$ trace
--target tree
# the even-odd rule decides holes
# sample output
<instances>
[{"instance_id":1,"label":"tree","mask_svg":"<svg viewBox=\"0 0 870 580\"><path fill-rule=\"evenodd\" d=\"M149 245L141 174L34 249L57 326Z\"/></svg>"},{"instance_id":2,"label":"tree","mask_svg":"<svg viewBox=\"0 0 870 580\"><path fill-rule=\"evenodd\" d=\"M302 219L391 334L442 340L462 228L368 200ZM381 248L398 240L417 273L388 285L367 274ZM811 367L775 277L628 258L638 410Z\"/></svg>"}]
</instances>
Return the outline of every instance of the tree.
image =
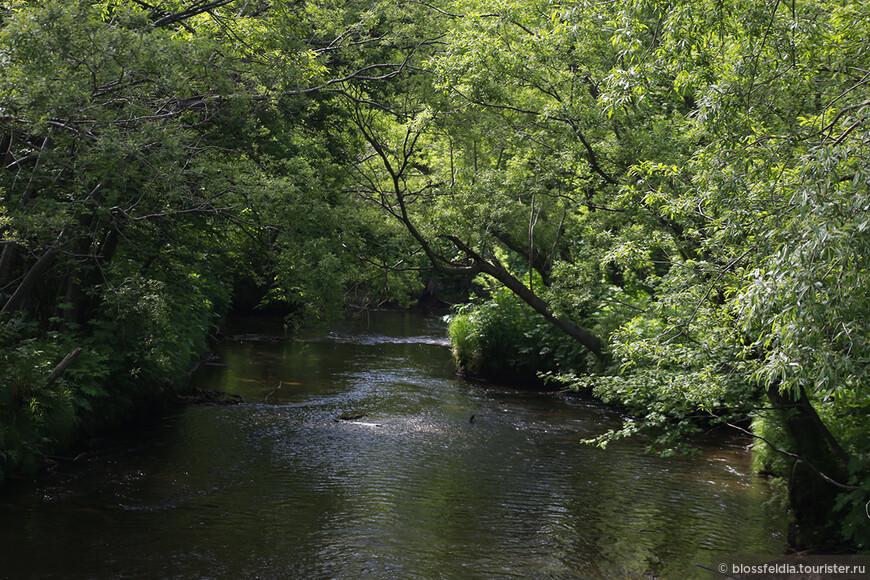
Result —
<instances>
[{"instance_id":1,"label":"tree","mask_svg":"<svg viewBox=\"0 0 870 580\"><path fill-rule=\"evenodd\" d=\"M614 357L610 372L572 379L607 400L627 405L639 418L611 437L649 429L665 449L682 446L683 437L702 428L698 420L735 425L755 417L760 452L771 448L808 471L794 476L795 544L817 544L835 537L859 547L868 541L857 536L866 496L867 441L857 422L866 402L862 339L856 330L866 324L862 261L851 251L864 246L867 53L861 38L865 9L851 3L668 3L638 1L557 6L524 1L506 5L472 2L438 5L418 38L439 38L438 49L414 52L399 97L375 99L364 92L349 93L355 122L370 149L354 166L360 196L403 225L434 266L444 271L487 274L555 322L572 321L566 330L592 351ZM779 426L792 437L781 442L764 436L763 424ZM849 515L843 527L828 515L836 507Z\"/></svg>"},{"instance_id":2,"label":"tree","mask_svg":"<svg viewBox=\"0 0 870 580\"><path fill-rule=\"evenodd\" d=\"M0 317L3 327L0 361L0 470L31 463L54 445L66 445L78 429L116 422L166 391L203 350L217 320L228 308L234 279L254 273L295 287L305 300L323 296L321 310L337 303L346 277L330 287L328 272L342 268L329 254L340 246L329 210L338 206L335 161L342 155L334 107L299 88L315 85L323 71L305 44L291 33L301 23L290 10L283 11L285 35L273 41L266 31L266 7L253 3L236 6L232 2L148 3L104 2L7 2L0 24L0 142L4 164L0 174L4 239L0 270ZM59 377L43 380L68 352L80 347L81 355ZM292 259L316 261L320 272L294 276Z\"/></svg>"},{"instance_id":3,"label":"tree","mask_svg":"<svg viewBox=\"0 0 870 580\"><path fill-rule=\"evenodd\" d=\"M649 427L665 429L662 443L673 444L677 425L692 429L686 419L701 410L714 420L734 425L741 418L754 417L760 455L782 454L788 465L779 472L789 478L796 523L791 540L799 545L823 545L836 540L865 547L868 539L860 535L866 494L866 431L855 425L866 395L866 379L854 364L864 347L850 329L867 324L860 296L865 296L860 274L865 267L851 250L864 247L864 217L866 137L862 118L849 116L866 105L867 50L854 34L863 35L858 6L810 3L785 6L776 1L765 11L754 11L741 5L676 5L663 9L651 3L634 3L624 10L613 38L628 60L611 73L602 94L612 93L614 81L633 73L640 96L647 96L650 81L672 79L672 90L693 105L688 115L659 121L677 127L695 142L679 164L663 163L657 157L637 159L623 194L679 225L679 238L693 242L671 257L671 266L649 308L622 325L611 339L614 355L623 365L621 375L595 380L597 393L611 400L628 401ZM830 516L836 509L842 510L845 525Z\"/></svg>"},{"instance_id":4,"label":"tree","mask_svg":"<svg viewBox=\"0 0 870 580\"><path fill-rule=\"evenodd\" d=\"M0 136L3 248L0 260L5 378L0 402L14 419L24 408L91 406L107 389L76 374L80 365L97 377L142 373L154 379L182 371L240 278L253 279L307 320L324 319L348 299L408 298L426 266L491 287L492 302L476 307L493 324L526 317L521 301L540 316L516 336L541 336L540 319L567 334L595 360L564 379L629 409L638 418L598 442L646 429L659 450L685 449L685 436L712 424L726 424L756 437L764 468L790 478L796 545L833 539L866 548L864 522L870 447L863 421L867 406L867 133L868 87L867 8L851 2L661 2L650 0L563 5L534 0L383 3L180 1L158 3L113 1L103 3L7 2L0 23ZM82 355L47 388L31 386L80 345ZM122 329L123 353L105 348Z\"/></svg>"}]
</instances>

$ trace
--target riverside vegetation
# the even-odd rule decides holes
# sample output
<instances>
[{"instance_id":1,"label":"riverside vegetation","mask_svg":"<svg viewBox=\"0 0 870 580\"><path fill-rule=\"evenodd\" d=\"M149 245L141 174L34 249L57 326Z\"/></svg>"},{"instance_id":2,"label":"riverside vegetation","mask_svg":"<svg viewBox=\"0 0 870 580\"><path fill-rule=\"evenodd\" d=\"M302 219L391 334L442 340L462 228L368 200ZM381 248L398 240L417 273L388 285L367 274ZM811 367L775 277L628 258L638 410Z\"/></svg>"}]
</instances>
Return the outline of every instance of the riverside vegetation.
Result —
<instances>
[{"instance_id":1,"label":"riverside vegetation","mask_svg":"<svg viewBox=\"0 0 870 580\"><path fill-rule=\"evenodd\" d=\"M412 302L428 287L467 284L477 297L454 314L449 331L458 363L470 374L546 376L624 408L632 419L590 444L642 433L658 453L691 452L687 437L716 425L753 435L757 469L778 478L791 506L793 547L870 550L870 431L866 426L870 403L870 146L870 8L863 2L815 0L624 1L476 0L384 2L185 0L30 1L0 0L0 304L0 476L35 470L46 454L57 453L88 433L122 422L174 391L235 299L284 305L290 326L329 320L345 307Z\"/></svg>"}]
</instances>

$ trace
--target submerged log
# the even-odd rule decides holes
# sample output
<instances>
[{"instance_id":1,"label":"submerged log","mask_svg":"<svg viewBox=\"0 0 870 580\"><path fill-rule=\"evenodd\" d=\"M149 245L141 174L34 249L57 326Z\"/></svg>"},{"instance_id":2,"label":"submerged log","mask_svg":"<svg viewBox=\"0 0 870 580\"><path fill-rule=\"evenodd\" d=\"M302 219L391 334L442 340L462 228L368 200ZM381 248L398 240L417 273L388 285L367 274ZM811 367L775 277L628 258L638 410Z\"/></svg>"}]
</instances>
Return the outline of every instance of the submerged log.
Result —
<instances>
[{"instance_id":1,"label":"submerged log","mask_svg":"<svg viewBox=\"0 0 870 580\"><path fill-rule=\"evenodd\" d=\"M215 405L228 405L245 403L245 399L242 395L214 390L206 390L198 388L189 388L177 394L177 399L182 403L198 405L210 404Z\"/></svg>"}]
</instances>

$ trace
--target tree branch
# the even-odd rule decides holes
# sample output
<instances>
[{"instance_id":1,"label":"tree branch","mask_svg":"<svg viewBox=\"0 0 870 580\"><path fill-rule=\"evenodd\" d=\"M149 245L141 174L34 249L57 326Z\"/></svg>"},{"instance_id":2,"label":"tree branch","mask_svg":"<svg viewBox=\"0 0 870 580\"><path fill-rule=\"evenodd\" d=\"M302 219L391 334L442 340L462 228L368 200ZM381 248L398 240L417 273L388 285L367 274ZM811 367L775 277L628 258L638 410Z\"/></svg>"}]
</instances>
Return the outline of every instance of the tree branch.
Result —
<instances>
[{"instance_id":1,"label":"tree branch","mask_svg":"<svg viewBox=\"0 0 870 580\"><path fill-rule=\"evenodd\" d=\"M153 22L153 26L157 27L166 26L177 23L208 11L217 8L230 4L236 0L214 0L210 2L205 2L199 0L186 10L162 16Z\"/></svg>"},{"instance_id":2,"label":"tree branch","mask_svg":"<svg viewBox=\"0 0 870 580\"><path fill-rule=\"evenodd\" d=\"M821 471L813 464L798 455L779 448L764 437L727 421L727 425L753 438L759 439L768 445L773 451L792 458L806 465L826 482L840 489L847 491L862 489L858 486L853 486L840 483L834 480Z\"/></svg>"}]
</instances>

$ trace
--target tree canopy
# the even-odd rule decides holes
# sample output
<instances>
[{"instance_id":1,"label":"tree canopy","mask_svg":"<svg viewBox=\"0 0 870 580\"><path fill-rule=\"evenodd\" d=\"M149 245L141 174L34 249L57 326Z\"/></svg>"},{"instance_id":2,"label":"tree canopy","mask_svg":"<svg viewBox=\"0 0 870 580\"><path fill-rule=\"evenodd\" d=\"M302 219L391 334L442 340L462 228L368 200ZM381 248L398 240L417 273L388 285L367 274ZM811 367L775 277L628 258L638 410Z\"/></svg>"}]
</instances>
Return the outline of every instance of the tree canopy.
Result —
<instances>
[{"instance_id":1,"label":"tree canopy","mask_svg":"<svg viewBox=\"0 0 870 580\"><path fill-rule=\"evenodd\" d=\"M0 459L11 468L78 425L136 401L185 369L243 285L260 287L259 299L287 304L298 323L327 318L343 306L412 300L435 275L469 280L481 298L457 311L450 330L458 360L471 372L538 371L625 408L633 418L595 443L644 431L659 451L690 450L687 436L717 424L754 436L759 468L790 479L795 544L869 546L865 506L870 497L869 407L870 211L867 116L870 111L870 10L861 3L820 0L583 2L458 0L359 3L208 0L71 2L10 0L0 4L0 221L4 234L0 273L3 324ZM58 379L44 380L64 355L81 346L81 355Z\"/></svg>"}]
</instances>

